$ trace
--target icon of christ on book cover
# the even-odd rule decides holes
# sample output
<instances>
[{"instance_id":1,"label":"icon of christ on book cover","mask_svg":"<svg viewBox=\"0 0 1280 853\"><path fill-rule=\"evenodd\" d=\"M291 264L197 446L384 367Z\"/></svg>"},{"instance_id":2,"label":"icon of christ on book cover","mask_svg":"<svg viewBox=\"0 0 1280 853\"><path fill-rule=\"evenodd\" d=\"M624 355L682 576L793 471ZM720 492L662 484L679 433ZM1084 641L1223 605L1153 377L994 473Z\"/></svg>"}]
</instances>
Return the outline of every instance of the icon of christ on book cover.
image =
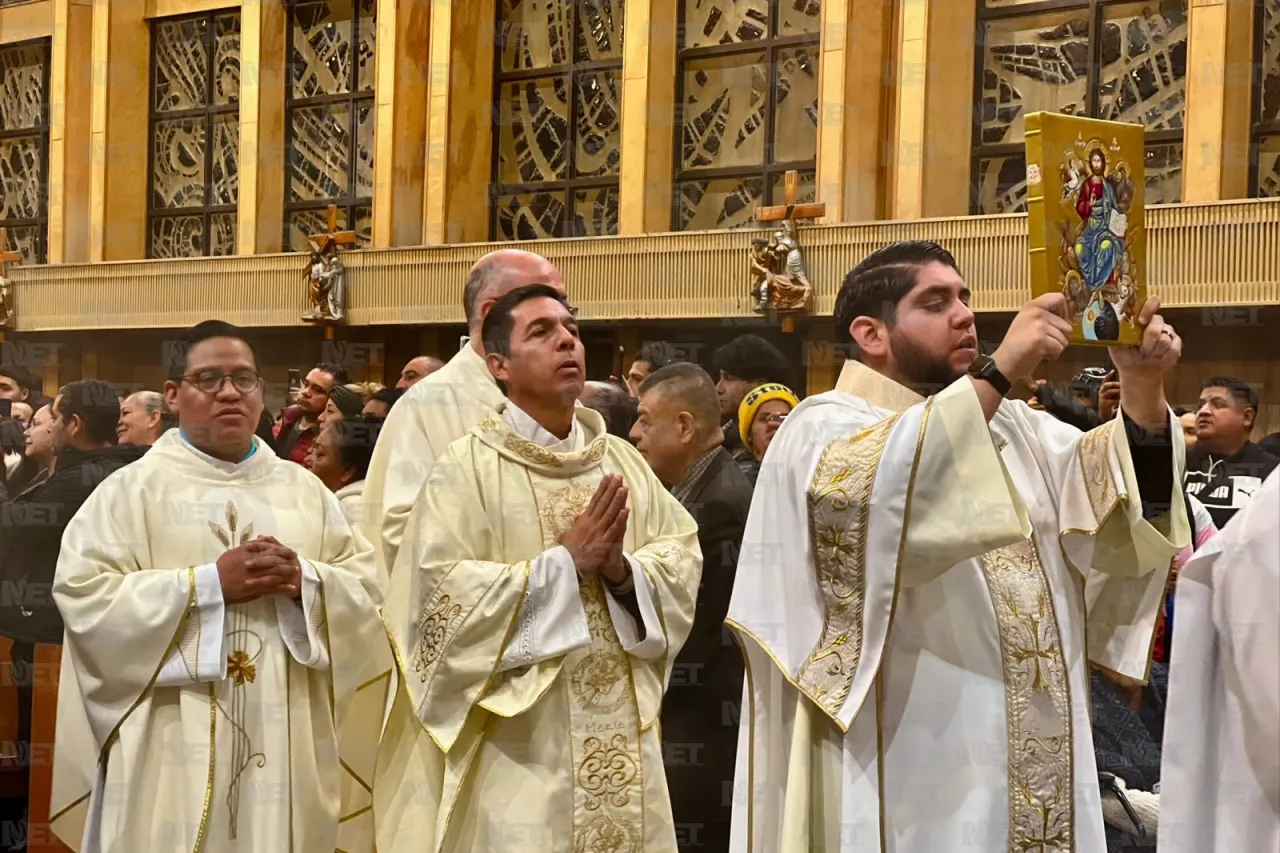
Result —
<instances>
[{"instance_id":1,"label":"icon of christ on book cover","mask_svg":"<svg viewBox=\"0 0 1280 853\"><path fill-rule=\"evenodd\" d=\"M1106 345L1139 343L1142 336L1135 319L1146 296L1143 149L1143 129L1139 126L1046 113L1033 113L1027 117L1028 202L1033 296L1056 290L1066 295L1074 326L1072 343Z\"/></svg>"}]
</instances>

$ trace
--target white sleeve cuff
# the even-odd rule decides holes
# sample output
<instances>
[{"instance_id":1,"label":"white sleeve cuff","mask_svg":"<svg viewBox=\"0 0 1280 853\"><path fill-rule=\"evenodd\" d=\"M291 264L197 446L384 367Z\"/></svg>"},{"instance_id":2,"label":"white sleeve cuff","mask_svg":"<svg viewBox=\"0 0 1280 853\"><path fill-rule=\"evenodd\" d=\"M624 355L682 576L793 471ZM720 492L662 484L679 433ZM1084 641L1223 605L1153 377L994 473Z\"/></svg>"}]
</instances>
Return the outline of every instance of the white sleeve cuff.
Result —
<instances>
[{"instance_id":1,"label":"white sleeve cuff","mask_svg":"<svg viewBox=\"0 0 1280 853\"><path fill-rule=\"evenodd\" d=\"M171 650L156 679L156 686L167 687L182 686L202 682L219 681L226 677L227 658L224 649L225 608L216 563L209 563L185 571L194 592L188 612L182 617L188 621L180 635L177 646Z\"/></svg>"},{"instance_id":2,"label":"white sleeve cuff","mask_svg":"<svg viewBox=\"0 0 1280 853\"><path fill-rule=\"evenodd\" d=\"M292 657L301 665L318 670L328 669L329 657L324 639L325 612L319 576L309 561L299 558L302 574L301 603L275 595L275 606L281 637Z\"/></svg>"},{"instance_id":3,"label":"white sleeve cuff","mask_svg":"<svg viewBox=\"0 0 1280 853\"><path fill-rule=\"evenodd\" d=\"M526 592L517 617L517 627L502 656L498 671L506 671L559 656L590 643L590 633L579 592L578 575L572 557L562 545L542 553L530 563Z\"/></svg>"},{"instance_id":4,"label":"white sleeve cuff","mask_svg":"<svg viewBox=\"0 0 1280 853\"><path fill-rule=\"evenodd\" d=\"M644 627L644 638L640 639L634 617L615 598L606 583L606 599L613 625L620 644L627 653L647 661L655 661L666 655L667 643L657 611L652 583L640 564L628 554L623 554L631 569L631 576L634 583L634 590Z\"/></svg>"}]
</instances>

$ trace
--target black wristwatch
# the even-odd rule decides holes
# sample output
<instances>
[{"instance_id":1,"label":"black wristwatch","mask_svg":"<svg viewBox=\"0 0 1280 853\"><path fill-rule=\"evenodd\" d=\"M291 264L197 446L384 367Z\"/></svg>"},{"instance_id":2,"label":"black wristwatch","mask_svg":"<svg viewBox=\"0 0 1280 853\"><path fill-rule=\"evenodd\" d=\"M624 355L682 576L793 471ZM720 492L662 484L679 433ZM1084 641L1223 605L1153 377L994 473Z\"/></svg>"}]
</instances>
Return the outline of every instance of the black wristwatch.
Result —
<instances>
[{"instance_id":1,"label":"black wristwatch","mask_svg":"<svg viewBox=\"0 0 1280 853\"><path fill-rule=\"evenodd\" d=\"M1012 387L1011 383L1007 377L1000 371L991 357L979 354L973 361L967 371L970 376L986 381L994 387L1003 397L1008 395Z\"/></svg>"}]
</instances>

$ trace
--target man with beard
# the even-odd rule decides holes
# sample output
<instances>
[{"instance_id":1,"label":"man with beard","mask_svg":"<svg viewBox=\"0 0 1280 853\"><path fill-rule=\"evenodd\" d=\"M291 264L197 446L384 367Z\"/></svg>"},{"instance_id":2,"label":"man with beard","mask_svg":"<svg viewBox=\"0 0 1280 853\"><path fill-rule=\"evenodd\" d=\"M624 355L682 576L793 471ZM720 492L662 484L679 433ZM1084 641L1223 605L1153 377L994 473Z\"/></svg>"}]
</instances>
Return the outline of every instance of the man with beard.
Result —
<instances>
[{"instance_id":1,"label":"man with beard","mask_svg":"<svg viewBox=\"0 0 1280 853\"><path fill-rule=\"evenodd\" d=\"M790 414L776 435L760 476L778 487L756 493L744 538L728 622L741 637L748 669L737 771L732 849L786 852L882 849L912 853L980 847L985 850L1104 851L1102 813L1089 726L1086 658L1128 677L1143 680L1170 561L1190 539L1181 495L1182 441L1165 400L1163 381L1182 348L1151 298L1141 310L1142 345L1111 350L1122 389L1121 415L1085 434L1004 395L1065 349L1070 331L1061 294L1044 295L1023 306L992 357L980 356L967 287L951 254L933 242L888 245L855 267L842 286L835 309L838 339L857 346L834 391L808 399Z\"/></svg>"}]
</instances>

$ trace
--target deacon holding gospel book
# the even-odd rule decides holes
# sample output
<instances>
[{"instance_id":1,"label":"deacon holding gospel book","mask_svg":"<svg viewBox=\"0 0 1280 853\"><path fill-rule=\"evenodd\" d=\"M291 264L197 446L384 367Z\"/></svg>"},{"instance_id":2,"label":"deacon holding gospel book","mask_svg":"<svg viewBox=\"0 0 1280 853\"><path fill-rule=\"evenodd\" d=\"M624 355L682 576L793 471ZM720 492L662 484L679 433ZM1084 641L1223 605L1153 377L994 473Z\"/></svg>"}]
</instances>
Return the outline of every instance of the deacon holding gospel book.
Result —
<instances>
[{"instance_id":1,"label":"deacon holding gospel book","mask_svg":"<svg viewBox=\"0 0 1280 853\"><path fill-rule=\"evenodd\" d=\"M1182 438L1165 400L1163 382L1182 345L1151 299L1141 311L1142 345L1111 349L1122 389L1121 416L1085 434L1004 395L1065 349L1070 331L1062 294L1045 294L1022 307L992 357L980 356L967 286L951 254L933 242L893 243L864 260L847 276L836 303L837 336L857 346L834 391L808 398L789 415L773 440L760 477L778 488L757 490L745 533L728 620L742 638L748 666L736 777L732 850L927 853L967 849L1101 852L1106 849L1089 721L1087 659L1132 678L1143 679L1171 560L1190 539L1180 488L1183 464Z\"/></svg>"}]
</instances>

